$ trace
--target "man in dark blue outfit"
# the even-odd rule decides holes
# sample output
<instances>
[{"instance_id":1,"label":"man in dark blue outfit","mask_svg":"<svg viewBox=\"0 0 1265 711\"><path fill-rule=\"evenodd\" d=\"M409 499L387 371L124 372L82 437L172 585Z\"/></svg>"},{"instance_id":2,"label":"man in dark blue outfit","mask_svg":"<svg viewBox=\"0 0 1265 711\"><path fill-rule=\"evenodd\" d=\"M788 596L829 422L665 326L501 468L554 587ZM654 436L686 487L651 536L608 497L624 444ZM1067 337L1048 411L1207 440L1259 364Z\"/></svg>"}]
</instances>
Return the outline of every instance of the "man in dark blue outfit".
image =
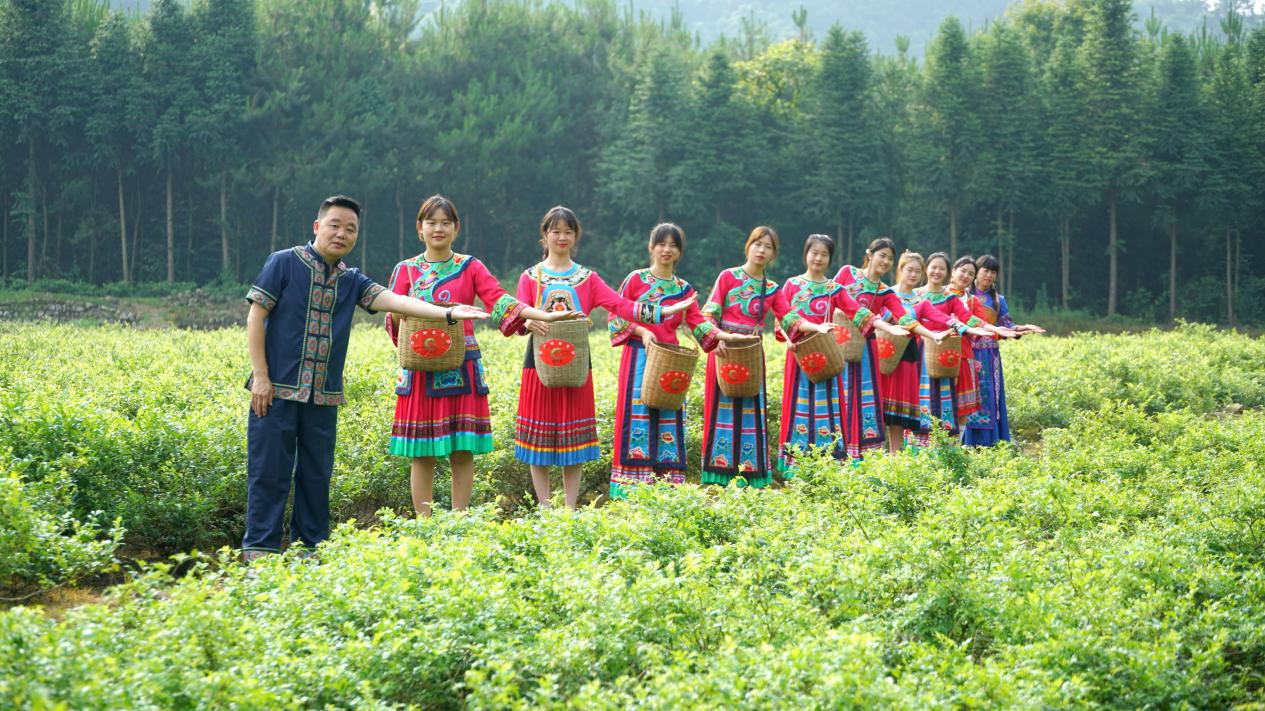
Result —
<instances>
[{"instance_id":1,"label":"man in dark blue outfit","mask_svg":"<svg viewBox=\"0 0 1265 711\"><path fill-rule=\"evenodd\" d=\"M489 315L470 306L442 307L392 293L341 260L356 246L360 205L348 196L334 196L322 202L313 229L313 242L271 254L248 292L247 335L252 374L246 385L252 394L248 428L248 489L246 531L241 548L247 563L264 554L281 552L284 511L293 477L295 494L290 536L292 540L310 549L329 536L329 487L332 474L337 424L337 406L344 403L342 377L354 307L431 319L484 319Z\"/></svg>"}]
</instances>

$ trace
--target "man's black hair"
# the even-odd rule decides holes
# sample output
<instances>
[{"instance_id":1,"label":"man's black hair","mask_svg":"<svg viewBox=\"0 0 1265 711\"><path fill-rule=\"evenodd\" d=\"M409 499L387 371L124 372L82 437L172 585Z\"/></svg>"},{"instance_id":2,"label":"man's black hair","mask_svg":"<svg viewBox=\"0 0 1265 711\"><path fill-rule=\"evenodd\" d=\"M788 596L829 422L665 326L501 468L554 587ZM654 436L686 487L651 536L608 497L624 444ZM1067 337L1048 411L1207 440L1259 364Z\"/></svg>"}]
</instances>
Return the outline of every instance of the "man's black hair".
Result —
<instances>
[{"instance_id":1,"label":"man's black hair","mask_svg":"<svg viewBox=\"0 0 1265 711\"><path fill-rule=\"evenodd\" d=\"M318 211L318 219L323 218L330 208L335 206L350 209L359 218L361 210L360 204L354 199L345 195L336 195L327 198L322 202Z\"/></svg>"}]
</instances>

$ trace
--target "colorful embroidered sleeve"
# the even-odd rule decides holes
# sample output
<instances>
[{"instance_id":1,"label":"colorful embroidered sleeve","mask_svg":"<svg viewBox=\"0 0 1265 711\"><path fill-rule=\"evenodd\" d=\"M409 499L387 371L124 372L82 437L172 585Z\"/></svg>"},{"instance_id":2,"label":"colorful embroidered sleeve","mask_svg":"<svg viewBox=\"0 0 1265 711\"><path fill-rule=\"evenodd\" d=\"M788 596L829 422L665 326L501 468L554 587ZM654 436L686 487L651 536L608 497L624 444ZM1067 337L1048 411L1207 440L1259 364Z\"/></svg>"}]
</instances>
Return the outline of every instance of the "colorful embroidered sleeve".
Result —
<instances>
[{"instance_id":1,"label":"colorful embroidered sleeve","mask_svg":"<svg viewBox=\"0 0 1265 711\"><path fill-rule=\"evenodd\" d=\"M896 320L897 325L904 327L911 327L915 325L917 320L913 314L909 313L909 310L905 308L904 304L894 292L888 290L882 296L881 305L892 317L899 316Z\"/></svg>"},{"instance_id":2,"label":"colorful embroidered sleeve","mask_svg":"<svg viewBox=\"0 0 1265 711\"><path fill-rule=\"evenodd\" d=\"M688 307L684 315L685 322L701 348L706 352L710 352L716 348L720 342L717 334L719 329L704 316L696 302Z\"/></svg>"},{"instance_id":3,"label":"colorful embroidered sleeve","mask_svg":"<svg viewBox=\"0 0 1265 711\"><path fill-rule=\"evenodd\" d=\"M480 260L471 257L472 261L467 268L476 293L490 313L490 321L497 326L503 335L508 336L515 334L525 325L525 319L520 315L527 305L510 295L505 290Z\"/></svg>"},{"instance_id":4,"label":"colorful embroidered sleeve","mask_svg":"<svg viewBox=\"0 0 1265 711\"><path fill-rule=\"evenodd\" d=\"M1013 329L1018 326L1009 313L1007 304L1004 296L997 294L998 310L998 325L1006 328Z\"/></svg>"},{"instance_id":5,"label":"colorful embroidered sleeve","mask_svg":"<svg viewBox=\"0 0 1265 711\"><path fill-rule=\"evenodd\" d=\"M788 337L793 340L798 336L799 324L804 318L791 307L785 287L777 288L770 301L769 306L779 324Z\"/></svg>"},{"instance_id":6,"label":"colorful embroidered sleeve","mask_svg":"<svg viewBox=\"0 0 1265 711\"><path fill-rule=\"evenodd\" d=\"M275 306L284 288L286 281L285 259L291 255L291 249L274 253L269 256L257 277L248 291L245 297L248 302L258 304L267 311L271 311Z\"/></svg>"},{"instance_id":7,"label":"colorful embroidered sleeve","mask_svg":"<svg viewBox=\"0 0 1265 711\"><path fill-rule=\"evenodd\" d=\"M590 287L593 304L589 306L602 306L610 313L628 320L633 320L646 324L657 324L662 322L662 309L659 305L632 301L621 296L609 287L596 272L592 272L589 278L591 282Z\"/></svg>"},{"instance_id":8,"label":"colorful embroidered sleeve","mask_svg":"<svg viewBox=\"0 0 1265 711\"><path fill-rule=\"evenodd\" d=\"M979 327L982 321L978 316L973 315L963 303L962 299L952 295L949 299L952 305L953 315L960 324L959 333L964 332L966 328L972 328Z\"/></svg>"},{"instance_id":9,"label":"colorful embroidered sleeve","mask_svg":"<svg viewBox=\"0 0 1265 711\"><path fill-rule=\"evenodd\" d=\"M631 322L616 315L609 311L608 327L613 347L621 346L628 342L636 333L636 326ZM625 279L621 285L618 294L633 301L640 295L638 286L642 281L638 278L638 271L633 271Z\"/></svg>"},{"instance_id":10,"label":"colorful embroidered sleeve","mask_svg":"<svg viewBox=\"0 0 1265 711\"><path fill-rule=\"evenodd\" d=\"M719 326L724 308L724 300L729 288L728 279L729 271L725 270L718 275L709 298L701 310L704 317L712 322L714 326Z\"/></svg>"},{"instance_id":11,"label":"colorful embroidered sleeve","mask_svg":"<svg viewBox=\"0 0 1265 711\"><path fill-rule=\"evenodd\" d=\"M841 311L859 328L864 329L874 316L873 312L858 303L846 289L840 289L832 296L832 304Z\"/></svg>"},{"instance_id":12,"label":"colorful embroidered sleeve","mask_svg":"<svg viewBox=\"0 0 1265 711\"><path fill-rule=\"evenodd\" d=\"M412 285L412 271L407 262L401 262L396 265L389 282L390 291L400 295L409 295ZM387 313L385 317L385 326L393 344L397 344L398 325L393 314Z\"/></svg>"},{"instance_id":13,"label":"colorful embroidered sleeve","mask_svg":"<svg viewBox=\"0 0 1265 711\"><path fill-rule=\"evenodd\" d=\"M950 327L949 317L937 308L928 300L922 299L914 306L914 310L917 321L929 329L935 331L942 331Z\"/></svg>"}]
</instances>

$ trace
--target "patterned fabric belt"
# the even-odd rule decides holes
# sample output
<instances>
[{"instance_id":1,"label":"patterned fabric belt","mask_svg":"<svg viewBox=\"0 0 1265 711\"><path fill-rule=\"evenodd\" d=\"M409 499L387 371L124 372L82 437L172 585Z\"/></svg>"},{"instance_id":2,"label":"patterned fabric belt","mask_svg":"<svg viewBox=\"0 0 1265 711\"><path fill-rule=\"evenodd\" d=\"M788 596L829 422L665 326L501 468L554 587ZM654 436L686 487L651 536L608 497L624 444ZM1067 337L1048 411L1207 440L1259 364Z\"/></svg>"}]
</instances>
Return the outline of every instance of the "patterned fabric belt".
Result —
<instances>
[{"instance_id":1,"label":"patterned fabric belt","mask_svg":"<svg viewBox=\"0 0 1265 711\"><path fill-rule=\"evenodd\" d=\"M762 329L758 325L740 324L728 321L722 320L720 326L725 331L745 335L751 335L761 333Z\"/></svg>"}]
</instances>

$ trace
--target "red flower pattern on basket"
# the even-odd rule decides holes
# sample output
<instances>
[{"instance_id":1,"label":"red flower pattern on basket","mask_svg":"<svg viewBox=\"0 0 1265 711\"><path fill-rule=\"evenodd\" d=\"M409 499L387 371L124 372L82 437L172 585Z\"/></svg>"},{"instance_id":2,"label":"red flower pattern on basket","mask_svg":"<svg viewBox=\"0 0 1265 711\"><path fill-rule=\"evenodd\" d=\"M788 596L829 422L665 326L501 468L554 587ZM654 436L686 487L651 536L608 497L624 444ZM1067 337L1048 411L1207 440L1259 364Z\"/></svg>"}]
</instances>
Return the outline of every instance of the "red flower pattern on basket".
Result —
<instances>
[{"instance_id":1,"label":"red flower pattern on basket","mask_svg":"<svg viewBox=\"0 0 1265 711\"><path fill-rule=\"evenodd\" d=\"M440 329L428 328L418 330L412 334L409 345L414 352L425 358L435 358L448 352L452 346L452 340L448 333Z\"/></svg>"},{"instance_id":2,"label":"red flower pattern on basket","mask_svg":"<svg viewBox=\"0 0 1265 711\"><path fill-rule=\"evenodd\" d=\"M834 336L836 343L842 345L851 339L851 332L847 329L842 327L834 329Z\"/></svg>"},{"instance_id":3,"label":"red flower pattern on basket","mask_svg":"<svg viewBox=\"0 0 1265 711\"><path fill-rule=\"evenodd\" d=\"M539 349L538 354L541 361L550 366L564 366L574 360L576 351L574 345L563 339L551 339L544 342Z\"/></svg>"},{"instance_id":4,"label":"red flower pattern on basket","mask_svg":"<svg viewBox=\"0 0 1265 711\"><path fill-rule=\"evenodd\" d=\"M670 394L678 394L684 392L689 386L691 379L691 375L683 371L674 370L663 373L659 379L659 386L666 392Z\"/></svg>"},{"instance_id":5,"label":"red flower pattern on basket","mask_svg":"<svg viewBox=\"0 0 1265 711\"><path fill-rule=\"evenodd\" d=\"M815 374L822 370L827 364L827 360L825 355L819 352L813 352L805 355L801 358L800 363L801 368L808 374Z\"/></svg>"},{"instance_id":6,"label":"red flower pattern on basket","mask_svg":"<svg viewBox=\"0 0 1265 711\"><path fill-rule=\"evenodd\" d=\"M746 382L750 377L750 371L747 367L734 363L726 363L720 367L719 374L722 379L731 384L740 384Z\"/></svg>"},{"instance_id":7,"label":"red flower pattern on basket","mask_svg":"<svg viewBox=\"0 0 1265 711\"><path fill-rule=\"evenodd\" d=\"M937 358L940 364L946 367L954 367L958 365L960 358L959 352L954 350L945 350L940 353Z\"/></svg>"},{"instance_id":8,"label":"red flower pattern on basket","mask_svg":"<svg viewBox=\"0 0 1265 711\"><path fill-rule=\"evenodd\" d=\"M877 350L878 356L882 359L888 358L895 354L895 347L891 342L884 339L877 339Z\"/></svg>"}]
</instances>

